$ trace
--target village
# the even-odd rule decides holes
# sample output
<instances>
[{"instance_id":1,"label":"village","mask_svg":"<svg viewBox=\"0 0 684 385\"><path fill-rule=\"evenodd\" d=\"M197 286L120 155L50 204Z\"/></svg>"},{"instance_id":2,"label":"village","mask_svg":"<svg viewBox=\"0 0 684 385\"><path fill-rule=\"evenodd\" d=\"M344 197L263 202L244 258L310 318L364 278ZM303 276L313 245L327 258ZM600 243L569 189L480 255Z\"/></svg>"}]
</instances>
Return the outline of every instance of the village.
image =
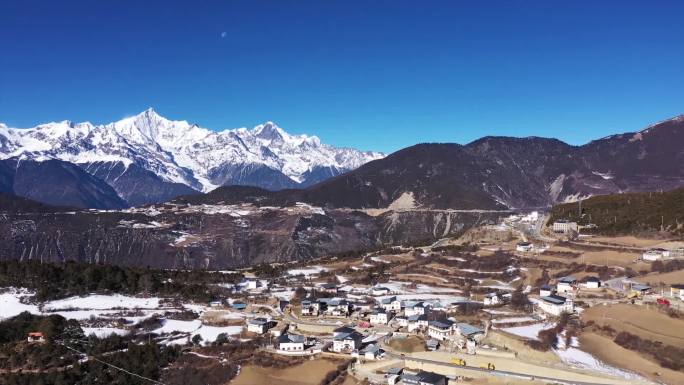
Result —
<instances>
[{"instance_id":1,"label":"village","mask_svg":"<svg viewBox=\"0 0 684 385\"><path fill-rule=\"evenodd\" d=\"M349 257L330 257L310 263L282 264L267 274L257 268L238 271L244 277L240 283L222 286L227 295L206 304L173 304L166 299L93 296L54 301L33 309L18 301L13 305L25 310L79 319L86 332L98 335L140 333L139 325L156 318L150 330L160 343L190 345L202 359L212 359L202 350L219 339L260 340L262 352L293 361L291 371L318 363L324 368L342 365L336 384L453 384L468 381L485 384L518 383L650 384L655 383L679 383L683 372L658 366L651 353L630 351L610 340L624 327L624 332L637 333L677 347L683 342L681 313L684 308L684 279L681 268L659 272L652 268L684 259L681 241L618 240L583 236L576 223L561 221L543 226L544 216L536 212L510 216L498 224L476 229L459 239L446 239L427 246L394 247ZM266 372L248 365L230 383L245 385L275 381L293 385L318 384L325 373L309 378L290 378L273 370ZM632 360L651 362L643 371L615 359L605 340ZM28 341L41 343L40 334L29 334ZM12 294L19 298L28 294L17 290ZM5 292L1 301L14 300Z\"/></svg>"}]
</instances>

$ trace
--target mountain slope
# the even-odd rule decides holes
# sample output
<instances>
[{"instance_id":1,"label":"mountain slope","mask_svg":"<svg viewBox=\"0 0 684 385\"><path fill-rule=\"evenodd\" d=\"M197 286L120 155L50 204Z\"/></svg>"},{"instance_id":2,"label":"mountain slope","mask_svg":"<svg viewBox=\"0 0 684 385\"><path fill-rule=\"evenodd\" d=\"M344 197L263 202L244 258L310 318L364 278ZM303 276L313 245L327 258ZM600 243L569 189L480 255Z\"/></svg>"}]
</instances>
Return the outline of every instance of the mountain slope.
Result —
<instances>
[{"instance_id":1,"label":"mountain slope","mask_svg":"<svg viewBox=\"0 0 684 385\"><path fill-rule=\"evenodd\" d=\"M487 209L545 207L562 202L571 202L581 198L596 195L634 191L653 191L684 186L684 117L678 117L657 124L639 132L617 135L597 140L582 146L572 146L555 139L536 138L486 137L465 145L453 144L420 144L401 150L382 159L372 161L351 172L329 179L303 190L279 192L268 196L270 202L286 202L301 201L327 207L372 208L384 208L399 204L402 208L459 209Z\"/></svg>"},{"instance_id":2,"label":"mountain slope","mask_svg":"<svg viewBox=\"0 0 684 385\"><path fill-rule=\"evenodd\" d=\"M104 209L118 209L127 207L127 203L121 199L113 188L100 179L93 176L74 164L58 160L48 160L40 162L28 160L7 159L0 161L0 191L2 192L16 195L52 205Z\"/></svg>"},{"instance_id":3,"label":"mountain slope","mask_svg":"<svg viewBox=\"0 0 684 385\"><path fill-rule=\"evenodd\" d=\"M315 136L289 134L271 122L260 125L251 130L244 128L215 132L184 121L170 121L149 109L137 115L104 125L94 125L88 122L75 124L69 121L45 124L29 129L15 129L0 125L0 158L18 158L38 161L57 159L76 164L109 183L131 204L161 202L192 191L209 191L220 185L254 185L274 190L306 186L353 169L370 160L380 158L383 154L325 145Z\"/></svg>"}]
</instances>

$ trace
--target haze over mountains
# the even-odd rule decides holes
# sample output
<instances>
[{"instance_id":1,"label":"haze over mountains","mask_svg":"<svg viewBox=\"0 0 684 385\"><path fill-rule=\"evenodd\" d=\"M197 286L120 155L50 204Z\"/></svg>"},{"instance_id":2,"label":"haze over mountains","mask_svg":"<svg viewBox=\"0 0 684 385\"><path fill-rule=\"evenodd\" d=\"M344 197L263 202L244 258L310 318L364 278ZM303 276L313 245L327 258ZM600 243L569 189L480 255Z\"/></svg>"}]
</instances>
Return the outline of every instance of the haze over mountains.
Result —
<instances>
[{"instance_id":1,"label":"haze over mountains","mask_svg":"<svg viewBox=\"0 0 684 385\"><path fill-rule=\"evenodd\" d=\"M105 125L65 121L40 125L29 129L15 129L0 125L0 154L7 168L16 170L16 175L6 174L7 179L17 179L19 186L3 186L3 191L12 192L41 201L85 207L112 208L164 201L179 195L211 190L221 185L251 185L274 190L307 186L355 168L371 160L381 158L384 154L376 152L364 152L348 148L337 148L321 143L318 137L303 135L290 135L271 121L249 130L244 128L216 132L185 121L173 121L160 116L151 108L138 115ZM73 183L72 188L82 198L69 200L65 193L56 195L51 191L26 190L21 184L26 179L39 182L47 172L71 174L63 180L64 184ZM79 169L102 181L98 184Z\"/></svg>"},{"instance_id":2,"label":"haze over mountains","mask_svg":"<svg viewBox=\"0 0 684 385\"><path fill-rule=\"evenodd\" d=\"M293 204L300 201L328 208L395 208L496 210L514 208L544 207L589 196L635 191L669 190L684 185L684 115L657 123L639 132L614 135L575 147L556 139L539 138L485 137L467 144L419 144L388 155L325 145L315 136L292 136L271 122L253 128L214 132L183 121L170 121L150 109L136 116L102 126L85 123L74 124L67 121L42 125L29 129L0 128L0 190L51 204L96 208L119 208L163 201L213 190L211 194L182 199L208 203L246 199L261 204ZM255 186L262 189L219 187L225 185Z\"/></svg>"}]
</instances>

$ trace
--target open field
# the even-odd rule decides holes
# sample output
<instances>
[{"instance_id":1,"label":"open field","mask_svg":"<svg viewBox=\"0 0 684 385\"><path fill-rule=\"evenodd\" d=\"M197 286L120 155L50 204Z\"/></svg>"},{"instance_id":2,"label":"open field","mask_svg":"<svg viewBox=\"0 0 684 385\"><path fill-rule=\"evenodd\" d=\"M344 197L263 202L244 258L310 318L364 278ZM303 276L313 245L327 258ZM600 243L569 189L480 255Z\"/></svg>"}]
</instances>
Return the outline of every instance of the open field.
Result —
<instances>
[{"instance_id":1,"label":"open field","mask_svg":"<svg viewBox=\"0 0 684 385\"><path fill-rule=\"evenodd\" d=\"M294 385L317 385L325 377L327 373L335 369L341 361L334 361L326 359L317 359L319 360L307 361L302 364L291 367L283 368L261 367L253 365L249 365L241 368L240 374L230 383L233 385L256 385L271 384Z\"/></svg>"},{"instance_id":2,"label":"open field","mask_svg":"<svg viewBox=\"0 0 684 385\"><path fill-rule=\"evenodd\" d=\"M403 352L409 353L426 351L425 344L423 340L415 336L410 336L406 338L394 338L389 341L389 346L394 349Z\"/></svg>"},{"instance_id":3,"label":"open field","mask_svg":"<svg viewBox=\"0 0 684 385\"><path fill-rule=\"evenodd\" d=\"M662 381L668 384L684 384L684 373L664 368L657 364L645 358L636 352L619 346L610 339L594 333L583 333L580 337L580 345L582 349L590 353L599 359L611 365L627 368L655 381Z\"/></svg>"},{"instance_id":4,"label":"open field","mask_svg":"<svg viewBox=\"0 0 684 385\"><path fill-rule=\"evenodd\" d=\"M666 273L652 274L645 276L637 278L636 280L643 283L647 283L653 285L657 285L661 282L668 284L679 284L684 283L684 270L679 270Z\"/></svg>"},{"instance_id":5,"label":"open field","mask_svg":"<svg viewBox=\"0 0 684 385\"><path fill-rule=\"evenodd\" d=\"M614 237L602 236L595 236L588 239L592 242L609 244L619 246L633 247L644 248L653 247L661 243L663 243L664 239L656 239L640 238L632 236L618 236Z\"/></svg>"},{"instance_id":6,"label":"open field","mask_svg":"<svg viewBox=\"0 0 684 385\"><path fill-rule=\"evenodd\" d=\"M645 339L656 341L675 346L684 346L684 320L670 317L656 310L653 306L649 307L643 306L623 304L616 304L618 305L596 306L586 309L582 314L582 320L586 322L590 320L594 321L597 325L609 325L618 332L625 331L636 335Z\"/></svg>"}]
</instances>

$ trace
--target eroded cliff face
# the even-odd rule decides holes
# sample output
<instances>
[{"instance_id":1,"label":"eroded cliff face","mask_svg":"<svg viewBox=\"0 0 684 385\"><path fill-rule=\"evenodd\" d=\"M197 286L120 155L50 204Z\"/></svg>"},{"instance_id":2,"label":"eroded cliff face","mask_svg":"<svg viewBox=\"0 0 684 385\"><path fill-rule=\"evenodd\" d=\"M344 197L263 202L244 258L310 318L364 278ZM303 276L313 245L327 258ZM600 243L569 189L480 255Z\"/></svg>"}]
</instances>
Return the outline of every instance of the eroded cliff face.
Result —
<instances>
[{"instance_id":1,"label":"eroded cliff face","mask_svg":"<svg viewBox=\"0 0 684 385\"><path fill-rule=\"evenodd\" d=\"M0 259L15 259L59 262L67 260L180 269L227 269L263 263L303 260L344 252L364 250L380 246L429 241L448 236L455 236L476 225L495 222L499 213L475 213L432 211L412 211L390 212L374 217L359 211L339 210L327 210L303 204L287 207L258 207L250 204L228 205L166 205L116 211L61 211L41 213L5 213L0 218Z\"/></svg>"}]
</instances>

